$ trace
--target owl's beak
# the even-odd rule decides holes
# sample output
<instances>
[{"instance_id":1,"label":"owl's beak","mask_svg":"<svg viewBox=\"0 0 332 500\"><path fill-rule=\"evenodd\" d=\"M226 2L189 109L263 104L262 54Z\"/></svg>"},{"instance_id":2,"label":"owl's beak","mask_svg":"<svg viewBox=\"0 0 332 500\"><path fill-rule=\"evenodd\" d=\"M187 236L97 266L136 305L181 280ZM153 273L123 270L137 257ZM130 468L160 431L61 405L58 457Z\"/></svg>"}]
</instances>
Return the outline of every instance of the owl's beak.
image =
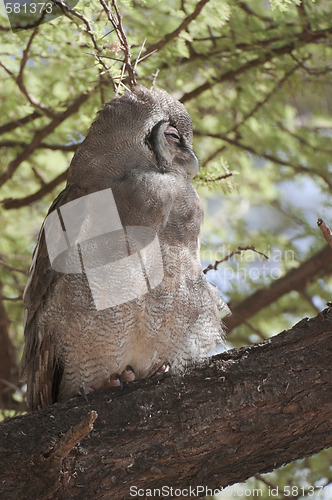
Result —
<instances>
[{"instance_id":1,"label":"owl's beak","mask_svg":"<svg viewBox=\"0 0 332 500\"><path fill-rule=\"evenodd\" d=\"M192 179L196 176L198 172L199 166L198 160L196 156L192 150L189 150L190 152L187 162L186 167L188 172L188 176Z\"/></svg>"}]
</instances>

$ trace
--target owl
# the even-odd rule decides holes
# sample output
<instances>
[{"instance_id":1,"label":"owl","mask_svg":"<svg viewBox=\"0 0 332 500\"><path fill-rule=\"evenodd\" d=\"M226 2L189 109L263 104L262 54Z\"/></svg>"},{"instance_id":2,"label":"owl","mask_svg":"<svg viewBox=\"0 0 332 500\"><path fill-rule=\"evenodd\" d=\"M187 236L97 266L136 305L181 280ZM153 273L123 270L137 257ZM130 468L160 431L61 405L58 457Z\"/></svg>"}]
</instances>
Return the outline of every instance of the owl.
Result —
<instances>
[{"instance_id":1,"label":"owl","mask_svg":"<svg viewBox=\"0 0 332 500\"><path fill-rule=\"evenodd\" d=\"M162 90L150 90L140 86L106 103L90 128L86 138L77 150L70 165L66 187L53 202L39 234L24 295L25 315L25 342L21 365L21 379L27 383L27 400L29 409L35 409L107 386L120 386L125 382L149 377L167 368L171 373L180 374L189 366L205 359L223 337L220 311L224 306L215 287L208 283L202 271L199 253L199 238L203 215L202 205L191 181L198 172L198 162L192 148L193 133L191 119L183 105Z\"/></svg>"}]
</instances>

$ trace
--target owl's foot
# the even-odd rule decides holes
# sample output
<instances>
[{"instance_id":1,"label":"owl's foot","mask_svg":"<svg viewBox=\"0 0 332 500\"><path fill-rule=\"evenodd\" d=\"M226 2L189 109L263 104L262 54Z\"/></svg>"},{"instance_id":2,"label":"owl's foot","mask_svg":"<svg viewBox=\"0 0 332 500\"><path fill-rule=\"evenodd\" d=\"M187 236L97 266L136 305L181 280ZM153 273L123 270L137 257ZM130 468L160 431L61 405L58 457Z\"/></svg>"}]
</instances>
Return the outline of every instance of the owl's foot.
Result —
<instances>
[{"instance_id":1,"label":"owl's foot","mask_svg":"<svg viewBox=\"0 0 332 500\"><path fill-rule=\"evenodd\" d=\"M124 371L120 374L115 374L111 375L107 384L108 386L115 387L122 387L124 382L125 383L134 381L136 376L134 370L129 364Z\"/></svg>"}]
</instances>

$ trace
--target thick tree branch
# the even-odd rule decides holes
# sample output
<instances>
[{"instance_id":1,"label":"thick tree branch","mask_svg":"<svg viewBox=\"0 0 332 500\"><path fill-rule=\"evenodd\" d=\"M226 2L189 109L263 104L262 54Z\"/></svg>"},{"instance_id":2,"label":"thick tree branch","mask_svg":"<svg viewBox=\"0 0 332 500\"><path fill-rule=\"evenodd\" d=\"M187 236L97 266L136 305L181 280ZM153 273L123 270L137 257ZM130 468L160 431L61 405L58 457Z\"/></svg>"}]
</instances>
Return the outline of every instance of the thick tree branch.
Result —
<instances>
[{"instance_id":1,"label":"thick tree branch","mask_svg":"<svg viewBox=\"0 0 332 500\"><path fill-rule=\"evenodd\" d=\"M232 330L253 316L261 310L278 300L282 296L294 290L300 291L304 289L307 283L311 281L317 274L326 271L332 264L332 252L331 247L327 246L306 261L297 268L293 269L280 278L272 282L269 287L265 287L257 291L233 307L230 305L233 314L223 320L228 331Z\"/></svg>"},{"instance_id":2,"label":"thick tree branch","mask_svg":"<svg viewBox=\"0 0 332 500\"><path fill-rule=\"evenodd\" d=\"M0 476L0 497L7 499L81 499L85 498L129 500L131 488L185 488L203 485L210 488L218 488L244 480L254 474L266 472L293 460L315 453L332 444L331 413L332 409L331 358L332 311L328 309L311 320L305 319L291 329L261 343L227 352L212 359L208 366L195 369L182 378L169 376L132 383L121 390L115 388L88 395L89 402L80 397L8 421L0 426L1 437L0 458L2 465ZM90 429L95 416L94 411L99 415L90 434L67 455L69 448L74 445L81 430L84 436ZM66 448L65 453L58 454L57 450ZM61 443L69 444L62 448Z\"/></svg>"}]
</instances>

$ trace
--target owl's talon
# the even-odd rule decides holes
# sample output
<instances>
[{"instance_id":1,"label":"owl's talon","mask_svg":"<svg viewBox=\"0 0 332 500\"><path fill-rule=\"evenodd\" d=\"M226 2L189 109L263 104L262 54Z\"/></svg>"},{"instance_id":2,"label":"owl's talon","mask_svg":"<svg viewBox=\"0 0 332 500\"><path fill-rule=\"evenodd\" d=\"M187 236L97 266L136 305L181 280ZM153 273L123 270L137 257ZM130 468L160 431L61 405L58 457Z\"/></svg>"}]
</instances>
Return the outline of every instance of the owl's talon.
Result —
<instances>
[{"instance_id":1,"label":"owl's talon","mask_svg":"<svg viewBox=\"0 0 332 500\"><path fill-rule=\"evenodd\" d=\"M108 381L108 385L112 387L118 387L122 388L123 386L123 382L120 375L118 374L114 374L110 376Z\"/></svg>"},{"instance_id":2,"label":"owl's talon","mask_svg":"<svg viewBox=\"0 0 332 500\"><path fill-rule=\"evenodd\" d=\"M129 365L127 365L126 369L122 372L121 377L122 381L125 382L131 382L135 380L136 376L134 369Z\"/></svg>"},{"instance_id":3,"label":"owl's talon","mask_svg":"<svg viewBox=\"0 0 332 500\"><path fill-rule=\"evenodd\" d=\"M161 365L155 372L154 372L152 376L164 373L167 371L168 371L168 365L166 364Z\"/></svg>"}]
</instances>

